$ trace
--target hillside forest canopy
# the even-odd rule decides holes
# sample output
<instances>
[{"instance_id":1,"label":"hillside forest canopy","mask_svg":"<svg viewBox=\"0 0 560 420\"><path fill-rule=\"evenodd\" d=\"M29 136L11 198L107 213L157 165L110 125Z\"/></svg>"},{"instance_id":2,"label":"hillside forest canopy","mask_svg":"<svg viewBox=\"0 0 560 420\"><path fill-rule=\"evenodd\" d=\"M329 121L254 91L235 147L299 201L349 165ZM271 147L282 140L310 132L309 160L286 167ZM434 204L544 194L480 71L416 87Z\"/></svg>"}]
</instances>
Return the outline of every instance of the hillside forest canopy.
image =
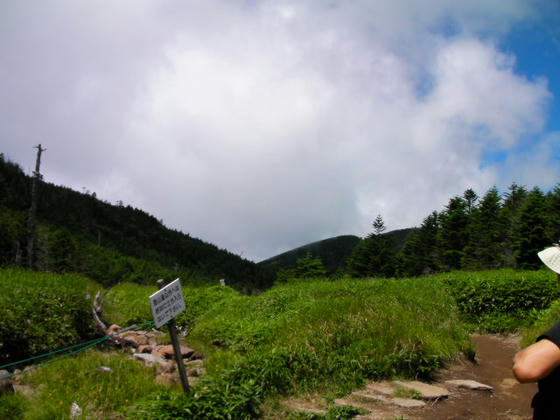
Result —
<instances>
[{"instance_id":1,"label":"hillside forest canopy","mask_svg":"<svg viewBox=\"0 0 560 420\"><path fill-rule=\"evenodd\" d=\"M272 285L276 278L349 275L353 277L403 277L458 270L479 270L503 268L536 269L542 267L536 253L560 238L560 183L545 194L538 186L530 189L514 183L503 194L494 186L481 196L471 189L451 198L443 210L430 213L417 228L388 232L381 214L374 219L372 232L363 239L348 235L323 241L310 247L300 247L289 257L289 252L256 264L227 251L178 231L165 227L161 221L143 211L119 202L115 205L98 199L94 192L80 192L40 181L33 268L40 271L82 273L106 286L125 281L148 284L159 278L186 278L195 283L216 283L221 277L237 289L247 292L266 289ZM31 201L31 180L18 165L0 154L0 266L22 266L26 260L27 219Z\"/></svg>"}]
</instances>

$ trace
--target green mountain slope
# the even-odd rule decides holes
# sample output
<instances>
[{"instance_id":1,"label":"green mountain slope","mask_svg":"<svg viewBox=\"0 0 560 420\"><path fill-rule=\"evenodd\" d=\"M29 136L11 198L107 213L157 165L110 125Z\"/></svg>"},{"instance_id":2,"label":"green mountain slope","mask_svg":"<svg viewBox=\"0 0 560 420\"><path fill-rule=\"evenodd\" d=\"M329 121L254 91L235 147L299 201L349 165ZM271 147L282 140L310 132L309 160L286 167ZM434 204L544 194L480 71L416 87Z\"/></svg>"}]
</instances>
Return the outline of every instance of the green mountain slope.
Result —
<instances>
[{"instance_id":1,"label":"green mountain slope","mask_svg":"<svg viewBox=\"0 0 560 420\"><path fill-rule=\"evenodd\" d=\"M261 267L232 253L184 233L166 227L152 215L131 206L115 205L97 199L95 194L84 194L62 186L41 181L37 217L38 222L37 259L38 268L59 271L79 271L91 275L91 260L97 258L100 263L105 263L108 254L122 267L108 267L114 274L107 279L96 278L104 283L120 281L114 270L125 272L137 267L126 267L147 262L161 268L162 276L182 272L212 282L224 277L227 283L242 289L265 288L272 284L272 275ZM12 264L25 261L26 227L27 213L30 206L31 188L31 178L23 173L19 166L0 155L0 264ZM146 270L151 274L158 269Z\"/></svg>"},{"instance_id":2,"label":"green mountain slope","mask_svg":"<svg viewBox=\"0 0 560 420\"><path fill-rule=\"evenodd\" d=\"M258 263L260 266L265 267L275 272L282 268L292 268L296 266L297 260L304 257L309 253L321 259L325 268L331 273L343 268L345 262L352 250L361 239L353 235L344 235L311 243L269 258Z\"/></svg>"},{"instance_id":3,"label":"green mountain slope","mask_svg":"<svg viewBox=\"0 0 560 420\"><path fill-rule=\"evenodd\" d=\"M346 261L354 248L361 240L358 236L352 235L344 235L336 237L330 238L305 245L259 262L259 265L275 272L281 269L287 269L295 267L298 259L305 257L308 253L315 257L321 258L323 264L330 274L344 269ZM405 242L412 229L402 229L384 233L394 245L394 254L398 252Z\"/></svg>"}]
</instances>

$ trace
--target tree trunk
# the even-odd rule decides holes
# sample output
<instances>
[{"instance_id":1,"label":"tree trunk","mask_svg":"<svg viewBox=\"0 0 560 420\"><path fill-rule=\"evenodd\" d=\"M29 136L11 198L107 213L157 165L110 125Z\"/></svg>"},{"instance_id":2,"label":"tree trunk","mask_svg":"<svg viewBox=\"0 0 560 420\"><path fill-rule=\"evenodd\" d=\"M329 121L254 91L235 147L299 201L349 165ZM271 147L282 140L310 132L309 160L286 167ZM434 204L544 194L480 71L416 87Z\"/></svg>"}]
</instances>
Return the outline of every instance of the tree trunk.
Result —
<instances>
[{"instance_id":1,"label":"tree trunk","mask_svg":"<svg viewBox=\"0 0 560 420\"><path fill-rule=\"evenodd\" d=\"M37 209L39 181L43 178L40 172L41 153L46 150L41 147L41 144L34 147L37 149L36 167L33 175L31 197L31 206L28 218L28 230L27 234L28 238L27 245L27 264L29 269L33 269L33 255L35 236L35 221Z\"/></svg>"}]
</instances>

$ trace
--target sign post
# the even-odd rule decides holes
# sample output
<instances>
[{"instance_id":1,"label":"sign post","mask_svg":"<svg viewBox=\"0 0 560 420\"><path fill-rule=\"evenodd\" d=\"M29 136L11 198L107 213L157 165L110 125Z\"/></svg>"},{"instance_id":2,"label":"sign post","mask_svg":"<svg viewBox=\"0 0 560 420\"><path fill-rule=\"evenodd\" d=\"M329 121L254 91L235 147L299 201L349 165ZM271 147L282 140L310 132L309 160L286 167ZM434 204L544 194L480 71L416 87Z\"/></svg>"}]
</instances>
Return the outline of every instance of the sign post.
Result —
<instances>
[{"instance_id":1,"label":"sign post","mask_svg":"<svg viewBox=\"0 0 560 420\"><path fill-rule=\"evenodd\" d=\"M179 278L165 286L165 280L161 279L156 282L160 290L149 297L154 318L155 327L158 328L165 324L168 326L171 338L177 365L182 385L185 393L190 394L190 389L184 365L182 360L182 356L177 334L174 317L180 313L185 309L185 305Z\"/></svg>"}]
</instances>

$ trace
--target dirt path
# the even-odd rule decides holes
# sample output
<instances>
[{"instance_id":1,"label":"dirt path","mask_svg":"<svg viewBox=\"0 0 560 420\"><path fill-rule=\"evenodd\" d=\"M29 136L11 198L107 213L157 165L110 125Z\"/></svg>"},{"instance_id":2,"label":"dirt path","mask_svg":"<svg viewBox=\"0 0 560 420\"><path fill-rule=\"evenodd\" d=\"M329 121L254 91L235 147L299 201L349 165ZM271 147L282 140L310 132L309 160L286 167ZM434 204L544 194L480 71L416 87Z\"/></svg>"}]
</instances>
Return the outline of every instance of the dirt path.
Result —
<instances>
[{"instance_id":1,"label":"dirt path","mask_svg":"<svg viewBox=\"0 0 560 420\"><path fill-rule=\"evenodd\" d=\"M519 339L515 336L487 335L473 335L477 351L476 363L464 360L453 364L435 374L435 381L431 384L451 391L448 397L421 407L409 408L398 406L377 394L369 394L363 390L358 390L344 398L334 401L339 405L351 405L364 408L369 412L356 418L362 420L390 420L394 419L425 420L443 419L448 420L496 420L500 419L517 420L532 419L531 400L537 389L536 384L520 384L513 378L511 370L513 357L519 348ZM310 413L326 413L326 405L317 400L296 400L286 401L286 407ZM470 379L492 387L494 392L468 390L449 386L446 380Z\"/></svg>"},{"instance_id":2,"label":"dirt path","mask_svg":"<svg viewBox=\"0 0 560 420\"><path fill-rule=\"evenodd\" d=\"M487 335L473 335L477 350L477 363L463 362L440 372L436 378L438 382L443 384L447 379L471 379L494 387L494 393L462 390L455 390L449 398L410 414L406 419L526 419L532 419L532 411L529 403L536 391L536 384L519 384L513 377L511 371L513 355L519 350L519 341L517 337L511 336Z\"/></svg>"}]
</instances>

